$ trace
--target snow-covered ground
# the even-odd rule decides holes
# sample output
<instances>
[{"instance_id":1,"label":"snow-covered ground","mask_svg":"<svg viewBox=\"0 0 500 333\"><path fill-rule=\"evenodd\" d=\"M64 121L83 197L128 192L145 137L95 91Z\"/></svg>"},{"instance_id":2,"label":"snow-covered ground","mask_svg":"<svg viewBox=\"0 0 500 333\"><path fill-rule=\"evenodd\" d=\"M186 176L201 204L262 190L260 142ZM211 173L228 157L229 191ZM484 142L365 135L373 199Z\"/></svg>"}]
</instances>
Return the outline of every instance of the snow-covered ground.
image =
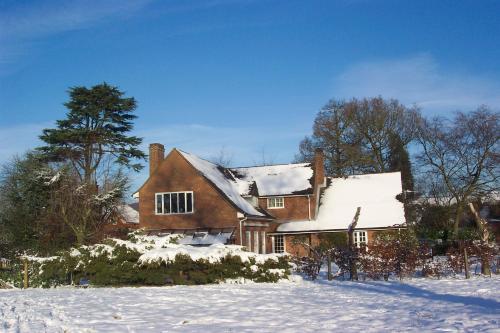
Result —
<instances>
[{"instance_id":1,"label":"snow-covered ground","mask_svg":"<svg viewBox=\"0 0 500 333\"><path fill-rule=\"evenodd\" d=\"M440 280L418 279L405 281L371 282L324 281L269 284L225 284L221 285L125 288L68 289L0 290L0 330L7 332L184 332L273 332L277 331L294 332L320 331L365 332L441 331L500 332L500 276L492 278L474 278L470 280L450 279Z\"/></svg>"}]
</instances>

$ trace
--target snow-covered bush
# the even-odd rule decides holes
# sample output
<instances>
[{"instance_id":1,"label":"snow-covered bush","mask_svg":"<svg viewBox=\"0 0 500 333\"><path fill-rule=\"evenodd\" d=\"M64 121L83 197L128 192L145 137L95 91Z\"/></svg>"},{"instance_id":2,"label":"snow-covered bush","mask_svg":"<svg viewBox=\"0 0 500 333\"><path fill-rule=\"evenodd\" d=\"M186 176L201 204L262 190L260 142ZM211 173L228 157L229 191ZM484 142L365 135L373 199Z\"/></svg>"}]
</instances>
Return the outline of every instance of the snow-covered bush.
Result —
<instances>
[{"instance_id":1,"label":"snow-covered bush","mask_svg":"<svg viewBox=\"0 0 500 333\"><path fill-rule=\"evenodd\" d=\"M49 287L58 285L77 284L82 279L88 279L92 285L101 286L193 284L219 283L229 279L243 278L257 282L276 282L281 279L288 277L290 267L287 256L274 254L264 255L246 252L239 246L218 244L205 247L198 247L176 244L179 236L147 236L136 233L127 241L116 239L108 239L105 243L91 246L83 246L62 252L56 257L42 259L38 258L30 258L34 273L31 278L31 285L36 286Z\"/></svg>"}]
</instances>

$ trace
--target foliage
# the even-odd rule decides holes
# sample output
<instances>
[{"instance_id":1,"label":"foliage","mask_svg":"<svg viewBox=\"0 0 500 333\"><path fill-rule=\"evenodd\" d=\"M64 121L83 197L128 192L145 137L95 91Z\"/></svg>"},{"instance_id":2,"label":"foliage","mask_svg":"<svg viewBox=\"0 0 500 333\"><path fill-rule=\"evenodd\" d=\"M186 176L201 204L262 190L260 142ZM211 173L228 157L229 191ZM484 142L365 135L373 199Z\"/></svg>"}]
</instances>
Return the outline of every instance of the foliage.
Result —
<instances>
[{"instance_id":1,"label":"foliage","mask_svg":"<svg viewBox=\"0 0 500 333\"><path fill-rule=\"evenodd\" d=\"M44 223L43 218L46 212L50 197L47 188L46 182L51 180L55 172L37 153L29 152L21 157L16 157L2 166L0 177L0 223L0 257L13 257L16 253L30 250L45 254L70 245L72 241L69 231L63 226L50 223Z\"/></svg>"},{"instance_id":2,"label":"foliage","mask_svg":"<svg viewBox=\"0 0 500 333\"><path fill-rule=\"evenodd\" d=\"M464 248L467 252L468 258L475 257L481 258L482 263L488 263L492 261L495 256L499 254L498 249L495 245L479 240L463 240L465 241L456 242L454 246L450 246L446 254L448 263L451 268L454 272L458 274L463 272L465 268Z\"/></svg>"},{"instance_id":3,"label":"foliage","mask_svg":"<svg viewBox=\"0 0 500 333\"><path fill-rule=\"evenodd\" d=\"M411 230L401 230L396 232L382 232L378 234L373 242L368 249L364 249L360 256L360 264L362 269L370 278L377 279L382 277L387 280L390 273L394 273L401 279L406 276L410 276L415 272L417 267L421 263L420 246L414 234Z\"/></svg>"},{"instance_id":4,"label":"foliage","mask_svg":"<svg viewBox=\"0 0 500 333\"><path fill-rule=\"evenodd\" d=\"M418 140L422 149L418 157L422 171L428 181L429 193L434 195L437 203L442 197L446 199L448 205L454 203L456 208L454 217L453 232L456 237L466 204L476 197L481 198L498 189L500 176L499 167L500 112L495 112L483 106L472 112L466 113L458 112L452 120L437 118L429 120L421 118L418 124Z\"/></svg>"},{"instance_id":5,"label":"foliage","mask_svg":"<svg viewBox=\"0 0 500 333\"><path fill-rule=\"evenodd\" d=\"M404 148L414 139L415 131L415 123L419 111L414 108L407 108L396 100L385 100L380 97L366 99L353 99L349 101L330 100L319 112L314 122L313 135L304 139L299 146L299 153L295 159L299 161L311 161L315 148L322 148L325 154L326 169L328 174L338 177L359 173L376 172L385 172L391 170L396 158L405 159L402 153L395 150L395 137ZM410 179L408 174L406 179Z\"/></svg>"},{"instance_id":6,"label":"foliage","mask_svg":"<svg viewBox=\"0 0 500 333\"><path fill-rule=\"evenodd\" d=\"M133 128L133 120L137 117L132 113L136 107L136 102L134 98L123 97L124 93L116 87L103 83L90 88L82 87L73 87L69 89L70 99L65 105L69 110L66 119L57 121L57 128L44 130L40 138L47 145L38 149L51 161L63 161L71 163L80 180L87 184L95 183L97 179L97 172L107 161L122 166L129 167L136 171L140 170L142 165L132 162L137 159L145 159L144 153L138 149L143 139L127 135Z\"/></svg>"},{"instance_id":7,"label":"foliage","mask_svg":"<svg viewBox=\"0 0 500 333\"><path fill-rule=\"evenodd\" d=\"M226 280L243 278L258 282L276 282L280 279L288 277L289 263L285 257L281 257L276 260L269 259L263 263L256 263L254 257L245 262L237 255L228 255L218 262L210 262L206 259L193 260L188 255L178 254L175 259L166 263L161 261L146 263L137 261L142 253L123 245L116 245L111 240L109 244L102 244L90 247L82 246L71 251L63 251L57 257L39 262L33 260L31 284L35 286L48 287L59 285L77 284L83 278L88 279L93 286L161 285L200 284L218 283Z\"/></svg>"},{"instance_id":8,"label":"foliage","mask_svg":"<svg viewBox=\"0 0 500 333\"><path fill-rule=\"evenodd\" d=\"M71 230L76 240L76 244L80 245L100 240L101 232L104 225L111 223L117 218L117 208L122 201L126 186L127 179L118 174L114 180L114 183L108 183L106 187L97 190L95 186L80 182L71 169L63 168L52 177L53 181L46 181L47 186L46 189L50 196L44 219L47 223L53 223L64 225Z\"/></svg>"}]
</instances>

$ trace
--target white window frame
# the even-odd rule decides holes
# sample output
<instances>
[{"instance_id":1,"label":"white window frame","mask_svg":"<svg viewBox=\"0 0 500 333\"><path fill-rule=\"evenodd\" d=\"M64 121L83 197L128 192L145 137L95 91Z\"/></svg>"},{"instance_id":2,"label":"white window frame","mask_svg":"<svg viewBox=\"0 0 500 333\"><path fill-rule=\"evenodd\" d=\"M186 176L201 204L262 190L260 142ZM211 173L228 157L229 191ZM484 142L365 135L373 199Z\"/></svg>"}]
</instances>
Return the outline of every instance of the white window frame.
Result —
<instances>
[{"instance_id":1,"label":"white window frame","mask_svg":"<svg viewBox=\"0 0 500 333\"><path fill-rule=\"evenodd\" d=\"M245 231L245 237L246 249L249 251L251 251L251 244L252 246L251 237L251 231L247 231L249 230Z\"/></svg>"},{"instance_id":2,"label":"white window frame","mask_svg":"<svg viewBox=\"0 0 500 333\"><path fill-rule=\"evenodd\" d=\"M265 231L261 231L261 252L262 254L266 254L266 233Z\"/></svg>"},{"instance_id":3,"label":"white window frame","mask_svg":"<svg viewBox=\"0 0 500 333\"><path fill-rule=\"evenodd\" d=\"M273 249L273 253L282 253L286 252L285 241L285 235L275 235L272 240ZM279 239L277 238L281 238L282 242L281 240L282 244L281 245L282 249L278 249L279 243L277 240ZM278 250L280 251L277 251Z\"/></svg>"},{"instance_id":4,"label":"white window frame","mask_svg":"<svg viewBox=\"0 0 500 333\"><path fill-rule=\"evenodd\" d=\"M367 246L368 242L368 232L366 231L354 231L353 236L354 245L358 248L362 247L361 246L361 244L364 244L364 246Z\"/></svg>"},{"instance_id":5,"label":"white window frame","mask_svg":"<svg viewBox=\"0 0 500 333\"><path fill-rule=\"evenodd\" d=\"M284 205L285 198L283 197L271 197L267 198L267 205L268 209L281 209L285 207L285 203Z\"/></svg>"},{"instance_id":6,"label":"white window frame","mask_svg":"<svg viewBox=\"0 0 500 333\"><path fill-rule=\"evenodd\" d=\"M161 192L155 193L155 198L154 196L155 204L155 215L174 215L193 214L195 210L194 207L194 192L192 191L177 191L175 192ZM164 196L165 194L169 194L171 198L172 193L173 194L177 194L177 207L179 207L179 194L184 194L184 207L187 208L187 194L191 194L191 211L179 212L171 213L173 212L165 213L165 207ZM161 196L161 201L162 205L161 209L161 213L158 212L158 196ZM171 209L171 204L170 206L170 211Z\"/></svg>"},{"instance_id":7,"label":"white window frame","mask_svg":"<svg viewBox=\"0 0 500 333\"><path fill-rule=\"evenodd\" d=\"M259 253L260 244L259 239L259 231L254 231L253 236L254 239L252 240L254 241L253 243L254 249L253 247L253 252L258 253Z\"/></svg>"}]
</instances>

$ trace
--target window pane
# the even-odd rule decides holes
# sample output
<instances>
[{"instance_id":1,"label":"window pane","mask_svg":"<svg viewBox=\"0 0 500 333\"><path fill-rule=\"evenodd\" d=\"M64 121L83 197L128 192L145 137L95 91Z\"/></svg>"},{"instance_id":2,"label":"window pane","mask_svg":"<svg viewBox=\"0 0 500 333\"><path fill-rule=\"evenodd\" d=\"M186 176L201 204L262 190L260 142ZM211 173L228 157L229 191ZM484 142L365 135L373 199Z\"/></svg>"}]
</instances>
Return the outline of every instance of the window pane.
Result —
<instances>
[{"instance_id":1,"label":"window pane","mask_svg":"<svg viewBox=\"0 0 500 333\"><path fill-rule=\"evenodd\" d=\"M246 243L246 249L249 251L251 251L251 233L250 231L246 231L245 233Z\"/></svg>"},{"instance_id":2,"label":"window pane","mask_svg":"<svg viewBox=\"0 0 500 333\"><path fill-rule=\"evenodd\" d=\"M254 245L253 252L259 253L259 233L258 231L254 231L254 236L253 234L254 240Z\"/></svg>"},{"instance_id":3,"label":"window pane","mask_svg":"<svg viewBox=\"0 0 500 333\"><path fill-rule=\"evenodd\" d=\"M275 247L274 252L277 253L283 253L284 251L284 242L283 235L278 235L276 236L275 237Z\"/></svg>"},{"instance_id":4,"label":"window pane","mask_svg":"<svg viewBox=\"0 0 500 333\"><path fill-rule=\"evenodd\" d=\"M260 253L265 254L266 252L266 233L267 232L263 231L261 233L261 249Z\"/></svg>"},{"instance_id":5,"label":"window pane","mask_svg":"<svg viewBox=\"0 0 500 333\"><path fill-rule=\"evenodd\" d=\"M170 194L164 194L164 214L169 214L170 212Z\"/></svg>"},{"instance_id":6,"label":"window pane","mask_svg":"<svg viewBox=\"0 0 500 333\"><path fill-rule=\"evenodd\" d=\"M178 197L177 193L172 193L171 196L171 213L178 213Z\"/></svg>"},{"instance_id":7,"label":"window pane","mask_svg":"<svg viewBox=\"0 0 500 333\"><path fill-rule=\"evenodd\" d=\"M179 213L184 213L185 211L185 192L184 194L183 192L178 194L178 199L179 205L178 207Z\"/></svg>"},{"instance_id":8,"label":"window pane","mask_svg":"<svg viewBox=\"0 0 500 333\"><path fill-rule=\"evenodd\" d=\"M157 214L161 214L163 213L162 206L162 196L161 194L157 194L156 197L156 210Z\"/></svg>"},{"instance_id":9,"label":"window pane","mask_svg":"<svg viewBox=\"0 0 500 333\"><path fill-rule=\"evenodd\" d=\"M193 210L192 193L186 193L186 212L192 212Z\"/></svg>"}]
</instances>

